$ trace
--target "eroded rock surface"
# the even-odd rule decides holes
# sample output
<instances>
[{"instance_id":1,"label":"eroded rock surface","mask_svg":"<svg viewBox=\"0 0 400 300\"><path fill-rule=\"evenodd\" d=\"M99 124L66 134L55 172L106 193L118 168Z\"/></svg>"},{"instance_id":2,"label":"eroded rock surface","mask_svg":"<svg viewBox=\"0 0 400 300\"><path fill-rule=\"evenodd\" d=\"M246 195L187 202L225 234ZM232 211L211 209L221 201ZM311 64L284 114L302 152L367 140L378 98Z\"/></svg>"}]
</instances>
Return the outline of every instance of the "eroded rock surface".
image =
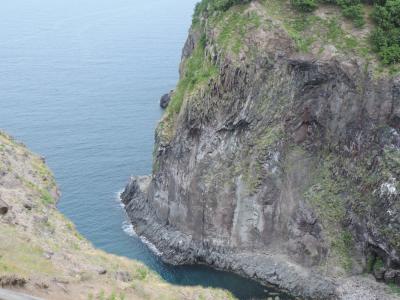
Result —
<instances>
[{"instance_id":1,"label":"eroded rock surface","mask_svg":"<svg viewBox=\"0 0 400 300\"><path fill-rule=\"evenodd\" d=\"M246 42L237 53L222 46L219 37L221 29L206 20L202 26L193 26L184 48L178 88L185 82L193 64L192 57L201 54L209 79L198 83L185 93L179 112L167 111L157 130L153 175L133 178L122 195L128 213L137 232L152 241L161 252L164 260L175 264L204 263L220 269L229 270L281 288L301 297L315 299L389 299L397 297L387 292L386 286L376 283L374 290L370 288L370 279L343 280L363 273L380 274L377 279L395 284L400 270L400 76L376 76L367 61L354 55L300 54L293 40L277 20L261 15L267 27L251 27L242 38ZM242 14L260 13L264 8L254 1Z\"/></svg>"}]
</instances>

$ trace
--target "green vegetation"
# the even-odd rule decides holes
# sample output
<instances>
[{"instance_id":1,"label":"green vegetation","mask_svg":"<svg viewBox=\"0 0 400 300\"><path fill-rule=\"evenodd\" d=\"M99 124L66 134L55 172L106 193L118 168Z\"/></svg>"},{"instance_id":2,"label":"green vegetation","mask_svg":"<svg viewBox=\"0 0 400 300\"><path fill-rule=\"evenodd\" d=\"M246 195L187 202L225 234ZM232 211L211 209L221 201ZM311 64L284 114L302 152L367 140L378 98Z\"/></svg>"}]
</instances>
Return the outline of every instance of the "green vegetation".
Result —
<instances>
[{"instance_id":1,"label":"green vegetation","mask_svg":"<svg viewBox=\"0 0 400 300\"><path fill-rule=\"evenodd\" d=\"M328 264L336 264L341 265L344 271L350 272L353 265L352 257L353 243L353 238L350 232L346 229L342 227L346 217L346 211L345 204L346 200L342 195L346 188L342 183L337 181L333 173L336 166L334 157L327 155L317 169L314 175L314 184L305 191L304 196L306 200L315 210L324 228L328 235L326 239L330 242L332 251L328 259Z\"/></svg>"},{"instance_id":2,"label":"green vegetation","mask_svg":"<svg viewBox=\"0 0 400 300\"><path fill-rule=\"evenodd\" d=\"M104 300L125 300L125 295L124 293L120 293L119 295L114 291L108 296L106 298L106 294L103 289L97 296L98 297L94 298L93 294L89 294L88 297L89 300L95 300L93 299Z\"/></svg>"},{"instance_id":3,"label":"green vegetation","mask_svg":"<svg viewBox=\"0 0 400 300\"><path fill-rule=\"evenodd\" d=\"M54 199L47 190L43 190L42 189L41 194L42 192L41 199L43 203L43 204L47 205L51 205L55 204L55 200Z\"/></svg>"},{"instance_id":4,"label":"green vegetation","mask_svg":"<svg viewBox=\"0 0 400 300\"><path fill-rule=\"evenodd\" d=\"M400 288L397 284L393 283L389 283L388 285L392 293L397 294L395 295L400 295Z\"/></svg>"},{"instance_id":5,"label":"green vegetation","mask_svg":"<svg viewBox=\"0 0 400 300\"><path fill-rule=\"evenodd\" d=\"M353 265L352 255L351 253L354 246L354 243L353 238L350 232L345 229L339 235L332 243L333 250L336 252L341 259L341 263L343 267L346 272L351 272Z\"/></svg>"},{"instance_id":6,"label":"green vegetation","mask_svg":"<svg viewBox=\"0 0 400 300\"><path fill-rule=\"evenodd\" d=\"M392 64L400 62L400 0L388 0L384 1L380 1L375 7L373 14L373 18L377 25L377 28L373 32L371 36L371 40L376 52L378 53L384 64Z\"/></svg>"},{"instance_id":7,"label":"green vegetation","mask_svg":"<svg viewBox=\"0 0 400 300\"><path fill-rule=\"evenodd\" d=\"M139 267L136 269L135 276L134 274L135 279L142 281L147 279L145 278L147 278L149 274L149 270L146 268Z\"/></svg>"},{"instance_id":8,"label":"green vegetation","mask_svg":"<svg viewBox=\"0 0 400 300\"><path fill-rule=\"evenodd\" d=\"M219 45L226 50L230 50L237 55L243 47L244 40L249 27L258 28L261 24L260 16L255 12L245 14L239 9L235 9L226 14L222 19L217 21L217 25L221 30L218 36L217 41L218 45Z\"/></svg>"},{"instance_id":9,"label":"green vegetation","mask_svg":"<svg viewBox=\"0 0 400 300\"><path fill-rule=\"evenodd\" d=\"M291 0L292 5L297 9L301 11L308 12L312 11L317 8L317 1L315 0Z\"/></svg>"},{"instance_id":10,"label":"green vegetation","mask_svg":"<svg viewBox=\"0 0 400 300\"><path fill-rule=\"evenodd\" d=\"M310 12L316 9L319 3L327 3L336 4L340 6L342 10L342 14L347 18L352 20L355 26L360 28L365 25L365 19L364 4L374 4L374 7L372 17L376 25L376 27L371 34L370 41L375 51L381 59L383 64L388 65L400 63L400 0L319 0L290 0L293 6L300 11L305 12Z\"/></svg>"},{"instance_id":11,"label":"green vegetation","mask_svg":"<svg viewBox=\"0 0 400 300\"><path fill-rule=\"evenodd\" d=\"M157 130L161 138L168 141L171 138L174 131L174 123L181 109L185 98L203 85L204 85L212 78L216 77L218 73L218 69L207 55L205 51L205 46L206 39L204 35L203 35L190 57L184 62L183 70L183 74L171 99L163 119L159 124Z\"/></svg>"},{"instance_id":12,"label":"green vegetation","mask_svg":"<svg viewBox=\"0 0 400 300\"><path fill-rule=\"evenodd\" d=\"M382 259L381 258L377 258L374 263L373 266L372 271L379 270L383 268L384 268L384 263Z\"/></svg>"},{"instance_id":13,"label":"green vegetation","mask_svg":"<svg viewBox=\"0 0 400 300\"><path fill-rule=\"evenodd\" d=\"M55 271L52 265L52 263L43 256L44 251L35 241L28 243L19 234L16 228L13 228L5 226L0 226L0 233L1 238L0 243L0 275L9 274L17 274L23 277L38 273L55 274Z\"/></svg>"},{"instance_id":14,"label":"green vegetation","mask_svg":"<svg viewBox=\"0 0 400 300\"><path fill-rule=\"evenodd\" d=\"M167 113L179 113L183 102L184 96L193 91L195 87L206 82L211 78L217 75L218 71L216 67L205 54L204 48L205 44L199 43L191 55L184 64L184 72L183 76L180 80L178 85L173 95L170 103L168 106ZM204 41L204 38L201 39Z\"/></svg>"},{"instance_id":15,"label":"green vegetation","mask_svg":"<svg viewBox=\"0 0 400 300\"><path fill-rule=\"evenodd\" d=\"M365 22L364 17L364 9L361 0L319 0L321 1L315 0L291 0L292 5L297 9L304 12L310 12L316 9L319 3L324 3L337 4L342 8L342 12L344 16L352 20L356 27L360 27L364 26Z\"/></svg>"},{"instance_id":16,"label":"green vegetation","mask_svg":"<svg viewBox=\"0 0 400 300\"><path fill-rule=\"evenodd\" d=\"M250 195L257 191L266 175L265 169L263 166L267 160L272 164L277 162L273 162L274 156L277 152L276 145L283 137L283 129L279 126L271 127L266 127L264 131L259 133L255 141L255 144L250 146L246 152L242 153L243 157L237 160L241 163L236 166L234 172L236 176L243 175L243 180L246 185L247 191Z\"/></svg>"},{"instance_id":17,"label":"green vegetation","mask_svg":"<svg viewBox=\"0 0 400 300\"><path fill-rule=\"evenodd\" d=\"M203 0L196 4L193 20L195 22L197 22L202 15L215 13L227 11L230 8L235 5L244 4L248 3L252 0Z\"/></svg>"}]
</instances>

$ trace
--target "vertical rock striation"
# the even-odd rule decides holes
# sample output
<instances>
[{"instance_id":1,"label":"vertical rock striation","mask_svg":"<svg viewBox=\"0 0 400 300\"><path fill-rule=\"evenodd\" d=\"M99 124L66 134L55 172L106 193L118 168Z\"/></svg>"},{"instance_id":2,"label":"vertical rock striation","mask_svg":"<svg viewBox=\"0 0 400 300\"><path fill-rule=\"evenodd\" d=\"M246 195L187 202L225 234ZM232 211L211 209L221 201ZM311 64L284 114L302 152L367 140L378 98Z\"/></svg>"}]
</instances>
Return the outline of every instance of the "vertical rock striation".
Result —
<instances>
[{"instance_id":1,"label":"vertical rock striation","mask_svg":"<svg viewBox=\"0 0 400 300\"><path fill-rule=\"evenodd\" d=\"M223 46L220 35L223 30L207 19L193 26L185 45L180 69L181 79L164 116L157 129L153 174L148 177L133 177L122 195L129 216L137 232L152 241L162 253L163 260L175 264L204 263L220 269L229 270L284 289L297 296L313 299L352 299L346 289L353 289L356 296L365 282L356 287L349 284L353 275L369 272L390 283L400 283L400 76L374 76L371 66L363 59L355 56L308 53L300 54L293 40L279 22L269 16L258 2L253 2L240 11L241 16L257 15L265 26L247 26L241 39L243 43L237 52ZM376 290L384 290L373 286L358 299L374 299ZM392 297L381 294L379 300ZM190 73L194 66L198 73ZM208 75L196 77L199 73Z\"/></svg>"}]
</instances>

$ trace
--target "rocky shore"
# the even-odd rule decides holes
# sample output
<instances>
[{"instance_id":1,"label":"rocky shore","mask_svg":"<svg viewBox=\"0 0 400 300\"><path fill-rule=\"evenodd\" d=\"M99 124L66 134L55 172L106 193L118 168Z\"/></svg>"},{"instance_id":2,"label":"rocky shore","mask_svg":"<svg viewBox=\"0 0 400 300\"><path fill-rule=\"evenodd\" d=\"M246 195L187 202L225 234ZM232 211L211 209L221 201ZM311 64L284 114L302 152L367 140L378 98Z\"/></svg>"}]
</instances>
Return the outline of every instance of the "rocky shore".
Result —
<instances>
[{"instance_id":1,"label":"rocky shore","mask_svg":"<svg viewBox=\"0 0 400 300\"><path fill-rule=\"evenodd\" d=\"M282 255L265 252L254 253L250 251L238 253L233 249L216 247L209 243L203 243L193 240L192 236L183 233L170 226L160 223L154 210L146 197L152 176L139 176L132 178L121 196L123 202L137 234L146 238L157 248L157 253L166 262L174 265L191 264L205 264L221 270L230 271L245 277L253 279L273 288L277 288L303 299L330 299L359 300L364 299L383 300L400 299L396 295L392 295L387 287L379 283L371 276L354 276L339 280L328 278L291 262L288 258Z\"/></svg>"},{"instance_id":2,"label":"rocky shore","mask_svg":"<svg viewBox=\"0 0 400 300\"><path fill-rule=\"evenodd\" d=\"M294 295L301 295L308 298L317 299L332 299L335 294L335 286L333 282L288 262L285 258L276 254L247 252L238 253L231 249L223 247L216 247L210 243L204 243L194 240L191 236L159 222L155 211L146 199L147 190L151 180L150 176L132 178L129 184L121 196L123 202L137 234L146 237L154 244L165 262L176 265L185 264L206 264L218 269L234 272L238 274L287 291Z\"/></svg>"}]
</instances>

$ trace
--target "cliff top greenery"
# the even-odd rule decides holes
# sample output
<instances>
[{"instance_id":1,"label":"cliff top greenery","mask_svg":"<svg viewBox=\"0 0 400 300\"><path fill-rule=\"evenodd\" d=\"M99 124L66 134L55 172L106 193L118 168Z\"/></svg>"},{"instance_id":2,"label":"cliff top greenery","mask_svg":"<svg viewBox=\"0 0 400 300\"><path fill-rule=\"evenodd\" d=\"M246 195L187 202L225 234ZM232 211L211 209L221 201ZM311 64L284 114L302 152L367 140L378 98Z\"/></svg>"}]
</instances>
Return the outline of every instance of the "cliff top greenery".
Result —
<instances>
[{"instance_id":1,"label":"cliff top greenery","mask_svg":"<svg viewBox=\"0 0 400 300\"><path fill-rule=\"evenodd\" d=\"M292 6L301 13L309 13L317 9L320 5L327 4L336 5L340 7L343 16L347 18L353 22L355 27L360 28L364 27L368 19L372 20L375 25L369 36L369 41L373 50L377 54L384 65L392 65L400 63L400 0L290 0ZM251 2L251 0L203 0L196 5L193 21L197 22L201 16L205 16L226 11L233 6Z\"/></svg>"}]
</instances>

